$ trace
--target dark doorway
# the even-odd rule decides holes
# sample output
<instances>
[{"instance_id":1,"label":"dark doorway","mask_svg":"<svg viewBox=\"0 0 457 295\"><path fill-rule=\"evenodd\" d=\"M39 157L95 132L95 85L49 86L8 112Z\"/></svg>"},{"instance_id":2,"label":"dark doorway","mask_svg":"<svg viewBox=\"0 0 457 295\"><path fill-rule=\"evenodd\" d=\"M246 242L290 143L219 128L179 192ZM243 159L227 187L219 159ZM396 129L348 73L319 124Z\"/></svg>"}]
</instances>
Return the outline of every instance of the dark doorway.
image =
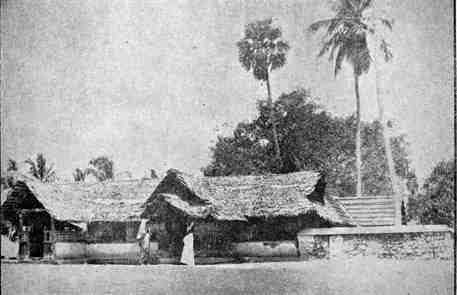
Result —
<instances>
[{"instance_id":1,"label":"dark doorway","mask_svg":"<svg viewBox=\"0 0 457 295\"><path fill-rule=\"evenodd\" d=\"M45 212L30 212L25 215L24 225L28 228L29 242L29 256L32 258L42 258L44 253L44 235L45 229L49 228L50 220L50 216Z\"/></svg>"}]
</instances>

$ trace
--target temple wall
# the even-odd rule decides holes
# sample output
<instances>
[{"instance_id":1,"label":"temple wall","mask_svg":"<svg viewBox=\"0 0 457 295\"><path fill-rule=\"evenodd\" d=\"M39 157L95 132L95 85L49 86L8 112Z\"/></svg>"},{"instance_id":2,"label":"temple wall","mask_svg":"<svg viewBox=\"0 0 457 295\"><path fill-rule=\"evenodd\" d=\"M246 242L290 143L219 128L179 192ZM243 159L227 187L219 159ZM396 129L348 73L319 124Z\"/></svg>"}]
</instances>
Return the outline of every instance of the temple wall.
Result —
<instances>
[{"instance_id":1,"label":"temple wall","mask_svg":"<svg viewBox=\"0 0 457 295\"><path fill-rule=\"evenodd\" d=\"M119 259L131 261L138 261L141 254L139 244L135 242L133 243L91 243L87 244L87 258L99 260ZM150 254L158 250L158 242L151 242L150 247Z\"/></svg>"},{"instance_id":2,"label":"temple wall","mask_svg":"<svg viewBox=\"0 0 457 295\"><path fill-rule=\"evenodd\" d=\"M84 242L56 242L54 245L54 255L55 259L82 259L86 258L87 252L87 244Z\"/></svg>"},{"instance_id":3,"label":"temple wall","mask_svg":"<svg viewBox=\"0 0 457 295\"><path fill-rule=\"evenodd\" d=\"M233 244L233 254L238 256L255 257L291 257L298 256L298 253L295 241L276 241L272 242L264 241L260 241L258 242L242 242Z\"/></svg>"},{"instance_id":4,"label":"temple wall","mask_svg":"<svg viewBox=\"0 0 457 295\"><path fill-rule=\"evenodd\" d=\"M451 229L443 225L421 225L423 226L380 227L332 228L308 229L301 232L298 235L299 248L300 256L305 259L322 258L347 258L361 256L369 256L379 258L387 258L408 259L412 258L431 259L450 259L453 254L453 239Z\"/></svg>"}]
</instances>

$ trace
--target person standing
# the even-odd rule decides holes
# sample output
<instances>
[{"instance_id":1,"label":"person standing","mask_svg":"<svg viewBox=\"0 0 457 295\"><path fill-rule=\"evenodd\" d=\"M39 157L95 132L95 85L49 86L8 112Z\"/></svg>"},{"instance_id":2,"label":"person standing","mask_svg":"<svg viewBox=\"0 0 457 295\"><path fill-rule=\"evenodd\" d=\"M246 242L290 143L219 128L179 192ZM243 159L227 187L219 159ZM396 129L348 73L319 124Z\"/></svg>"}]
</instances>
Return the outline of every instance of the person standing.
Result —
<instances>
[{"instance_id":1,"label":"person standing","mask_svg":"<svg viewBox=\"0 0 457 295\"><path fill-rule=\"evenodd\" d=\"M150 240L151 236L150 228L146 221L148 220L142 220L137 236L138 242L139 242L140 252L140 263L143 264L147 264L149 261Z\"/></svg>"},{"instance_id":2,"label":"person standing","mask_svg":"<svg viewBox=\"0 0 457 295\"><path fill-rule=\"evenodd\" d=\"M193 221L187 228L183 241L184 244L180 262L183 264L194 266L195 265L194 256L194 238L193 233L194 225Z\"/></svg>"}]
</instances>

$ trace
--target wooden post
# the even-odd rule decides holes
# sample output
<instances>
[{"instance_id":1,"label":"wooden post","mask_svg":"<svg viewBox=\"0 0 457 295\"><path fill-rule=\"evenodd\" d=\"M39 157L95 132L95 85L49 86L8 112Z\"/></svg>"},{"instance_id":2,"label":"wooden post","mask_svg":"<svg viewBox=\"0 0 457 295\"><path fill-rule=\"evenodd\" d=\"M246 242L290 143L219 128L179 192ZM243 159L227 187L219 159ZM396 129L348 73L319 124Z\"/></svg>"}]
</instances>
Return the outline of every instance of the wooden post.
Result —
<instances>
[{"instance_id":1,"label":"wooden post","mask_svg":"<svg viewBox=\"0 0 457 295\"><path fill-rule=\"evenodd\" d=\"M400 194L396 194L395 196L394 194L394 202L395 218L394 222L395 226L401 226L402 224L402 218L401 205L402 201L401 196Z\"/></svg>"},{"instance_id":2,"label":"wooden post","mask_svg":"<svg viewBox=\"0 0 457 295\"><path fill-rule=\"evenodd\" d=\"M55 222L54 218L50 215L50 242L51 242L50 247L51 255L50 257L53 261L55 258L55 243L56 239L55 228Z\"/></svg>"},{"instance_id":3,"label":"wooden post","mask_svg":"<svg viewBox=\"0 0 457 295\"><path fill-rule=\"evenodd\" d=\"M22 261L22 260L26 260L29 259L30 253L30 247L29 232L23 230L24 226L24 219L23 221L24 215L24 209L19 212L19 251L18 259Z\"/></svg>"},{"instance_id":4,"label":"wooden post","mask_svg":"<svg viewBox=\"0 0 457 295\"><path fill-rule=\"evenodd\" d=\"M21 211L19 211L18 218L19 216L18 227L18 238L19 236L18 243L18 252L17 256L18 260L22 260L23 258L23 253L21 253L22 246L21 248L23 237L23 215Z\"/></svg>"}]
</instances>

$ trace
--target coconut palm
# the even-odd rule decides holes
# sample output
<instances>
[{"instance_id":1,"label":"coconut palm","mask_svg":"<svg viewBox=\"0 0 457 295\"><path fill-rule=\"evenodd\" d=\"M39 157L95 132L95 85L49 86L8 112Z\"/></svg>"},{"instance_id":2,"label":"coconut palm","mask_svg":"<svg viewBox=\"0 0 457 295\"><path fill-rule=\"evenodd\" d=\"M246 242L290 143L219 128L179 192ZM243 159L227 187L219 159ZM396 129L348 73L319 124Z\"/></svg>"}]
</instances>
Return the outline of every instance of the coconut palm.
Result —
<instances>
[{"instance_id":1,"label":"coconut palm","mask_svg":"<svg viewBox=\"0 0 457 295\"><path fill-rule=\"evenodd\" d=\"M273 27L271 18L263 20L256 21L245 26L245 37L236 43L239 50L239 61L246 71L252 71L255 79L266 82L267 94L267 103L270 110L270 119L272 126L273 137L275 148L276 158L281 161L279 141L274 118L274 113L271 93L270 80L270 72L283 66L286 64L286 54L290 47L287 42L282 39L282 34L281 29L277 27Z\"/></svg>"},{"instance_id":2,"label":"coconut palm","mask_svg":"<svg viewBox=\"0 0 457 295\"><path fill-rule=\"evenodd\" d=\"M7 171L16 171L18 170L17 163L14 159L9 158L7 164Z\"/></svg>"},{"instance_id":3,"label":"coconut palm","mask_svg":"<svg viewBox=\"0 0 457 295\"><path fill-rule=\"evenodd\" d=\"M86 177L88 173L87 169L85 170L79 169L81 168L76 168L73 174L74 181L79 182L84 182Z\"/></svg>"},{"instance_id":4,"label":"coconut palm","mask_svg":"<svg viewBox=\"0 0 457 295\"><path fill-rule=\"evenodd\" d=\"M367 39L369 35L375 35L375 28L370 24L373 20L363 15L370 9L373 0L340 0L335 2L334 10L336 15L332 18L318 21L312 24L309 28L310 32L315 33L321 29L325 29L325 33L322 47L318 55L320 57L328 53L330 62L334 62L334 71L335 77L340 71L345 60L352 68L354 79L354 87L356 102L356 165L357 183L356 192L357 196L361 195L362 188L361 177L361 141L360 134L361 130L360 113L360 104L359 81L361 75L369 71L372 60ZM383 53L387 62L392 56L389 46L384 39L380 39L379 46ZM380 23L391 29L392 27L392 22L385 18L380 18Z\"/></svg>"},{"instance_id":5,"label":"coconut palm","mask_svg":"<svg viewBox=\"0 0 457 295\"><path fill-rule=\"evenodd\" d=\"M32 159L28 159L24 162L29 165L29 170L30 174L39 180L43 182L49 182L54 180L55 178L55 172L53 169L53 165L48 166L45 158L42 153L38 153L36 157L36 160L34 162Z\"/></svg>"}]
</instances>

